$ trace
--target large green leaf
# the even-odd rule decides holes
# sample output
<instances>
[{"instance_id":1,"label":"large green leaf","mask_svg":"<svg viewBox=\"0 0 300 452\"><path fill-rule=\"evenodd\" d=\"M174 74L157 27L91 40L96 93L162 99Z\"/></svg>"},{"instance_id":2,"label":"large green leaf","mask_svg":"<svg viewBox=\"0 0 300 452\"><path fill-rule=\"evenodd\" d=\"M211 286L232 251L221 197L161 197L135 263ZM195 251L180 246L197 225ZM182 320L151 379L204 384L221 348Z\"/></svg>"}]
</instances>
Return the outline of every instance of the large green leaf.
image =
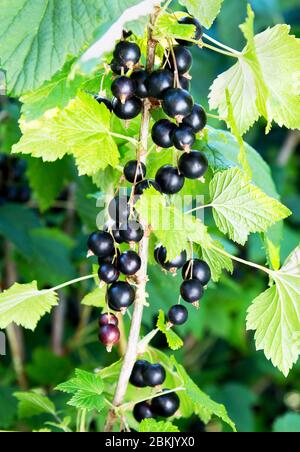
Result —
<instances>
[{"instance_id":1,"label":"large green leaf","mask_svg":"<svg viewBox=\"0 0 300 452\"><path fill-rule=\"evenodd\" d=\"M21 419L30 417L38 415L45 413L55 415L56 412L54 404L50 400L50 399L38 393L32 392L17 392L13 395L18 399L19 403L18 408L19 416Z\"/></svg>"},{"instance_id":2,"label":"large green leaf","mask_svg":"<svg viewBox=\"0 0 300 452\"><path fill-rule=\"evenodd\" d=\"M210 28L220 11L223 0L179 0L180 3L187 8L190 14L198 19L206 28Z\"/></svg>"}]
</instances>

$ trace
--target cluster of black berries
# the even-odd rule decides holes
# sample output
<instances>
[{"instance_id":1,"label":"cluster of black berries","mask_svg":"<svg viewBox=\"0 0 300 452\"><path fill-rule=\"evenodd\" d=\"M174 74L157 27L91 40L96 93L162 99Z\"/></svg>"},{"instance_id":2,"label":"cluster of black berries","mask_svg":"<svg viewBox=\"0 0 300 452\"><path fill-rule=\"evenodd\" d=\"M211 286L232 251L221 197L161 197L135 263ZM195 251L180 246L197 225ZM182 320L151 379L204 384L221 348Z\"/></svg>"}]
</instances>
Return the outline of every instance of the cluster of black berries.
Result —
<instances>
[{"instance_id":1,"label":"cluster of black berries","mask_svg":"<svg viewBox=\"0 0 300 452\"><path fill-rule=\"evenodd\" d=\"M136 420L140 422L144 419L148 418L163 417L169 417L174 415L178 409L180 403L179 398L176 393L172 392L172 393L163 394L148 401L139 403L135 405L133 413ZM153 388L161 386L165 382L166 374L164 367L160 364L152 364L144 360L138 360L135 364L130 379L130 383L136 387L141 388L149 387ZM167 392L168 388L163 391Z\"/></svg>"},{"instance_id":2,"label":"cluster of black berries","mask_svg":"<svg viewBox=\"0 0 300 452\"><path fill-rule=\"evenodd\" d=\"M30 197L30 190L27 184L25 179L26 163L24 160L13 158L5 154L0 154L0 206L7 202L14 203L25 203L29 201Z\"/></svg>"}]
</instances>

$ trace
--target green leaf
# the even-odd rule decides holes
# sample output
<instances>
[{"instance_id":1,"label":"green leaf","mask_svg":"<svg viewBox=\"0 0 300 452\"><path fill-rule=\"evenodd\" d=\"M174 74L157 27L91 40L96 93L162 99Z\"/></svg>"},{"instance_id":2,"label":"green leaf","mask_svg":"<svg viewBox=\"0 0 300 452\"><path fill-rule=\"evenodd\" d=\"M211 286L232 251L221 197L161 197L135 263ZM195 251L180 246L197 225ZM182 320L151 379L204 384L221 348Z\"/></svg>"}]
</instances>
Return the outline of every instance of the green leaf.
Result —
<instances>
[{"instance_id":1,"label":"green leaf","mask_svg":"<svg viewBox=\"0 0 300 452\"><path fill-rule=\"evenodd\" d=\"M179 0L180 4L186 7L189 13L193 16L197 18L203 26L204 25L206 28L210 28L216 18L220 12L223 0Z\"/></svg>"},{"instance_id":2,"label":"green leaf","mask_svg":"<svg viewBox=\"0 0 300 452\"><path fill-rule=\"evenodd\" d=\"M89 393L84 390L76 392L76 393L71 399L68 403L68 405L72 406L78 409L85 409L89 411L96 410L99 412L101 412L105 406L105 401L104 396L102 396L98 394L93 394Z\"/></svg>"},{"instance_id":3,"label":"green leaf","mask_svg":"<svg viewBox=\"0 0 300 452\"><path fill-rule=\"evenodd\" d=\"M210 184L210 195L212 200L213 214L217 226L221 232L228 234L231 239L240 244L244 245L250 233L267 231L270 226L283 219L289 216L291 212L277 200L269 197L257 187L249 182L238 168L233 168L226 171L217 173L214 177Z\"/></svg>"},{"instance_id":4,"label":"green leaf","mask_svg":"<svg viewBox=\"0 0 300 452\"><path fill-rule=\"evenodd\" d=\"M166 432L175 433L180 432L177 426L173 425L171 422L167 421L156 421L153 419L145 419L140 423L139 428L139 432L162 433Z\"/></svg>"},{"instance_id":5,"label":"green leaf","mask_svg":"<svg viewBox=\"0 0 300 452\"><path fill-rule=\"evenodd\" d=\"M45 413L55 415L56 413L55 407L53 403L46 397L40 394L33 392L17 392L13 394L19 401L18 409L19 417L22 419L31 417Z\"/></svg>"},{"instance_id":6,"label":"green leaf","mask_svg":"<svg viewBox=\"0 0 300 452\"><path fill-rule=\"evenodd\" d=\"M52 307L57 305L57 300L58 296L55 292L45 290L39 291L37 287L37 282L35 281L29 284L20 284L16 283L9 289L0 294L0 328L3 329L13 322L26 328L32 330L34 330L38 322L43 315L50 312Z\"/></svg>"},{"instance_id":7,"label":"green leaf","mask_svg":"<svg viewBox=\"0 0 300 452\"><path fill-rule=\"evenodd\" d=\"M97 308L104 307L106 304L106 288L104 287L102 288L97 288L92 292L85 296L81 303L82 305L97 307Z\"/></svg>"},{"instance_id":8,"label":"green leaf","mask_svg":"<svg viewBox=\"0 0 300 452\"><path fill-rule=\"evenodd\" d=\"M195 25L190 25L182 24L178 23L178 19L182 16L185 16L185 14L179 13L175 13L173 14L161 14L157 19L154 31L154 36L159 39L171 38L184 39L193 39L195 32Z\"/></svg>"},{"instance_id":9,"label":"green leaf","mask_svg":"<svg viewBox=\"0 0 300 452\"><path fill-rule=\"evenodd\" d=\"M263 350L267 358L287 376L293 365L297 362L300 352L300 300L299 296L300 290L300 246L294 250L294 251L280 270L272 273L272 278L276 281L274 285L254 300L248 311L247 320L247 330L255 330L255 338L257 350Z\"/></svg>"},{"instance_id":10,"label":"green leaf","mask_svg":"<svg viewBox=\"0 0 300 452\"><path fill-rule=\"evenodd\" d=\"M232 260L228 257L220 253L214 248L205 248L203 245L201 249L202 251L202 257L204 261L208 264L211 270L212 275L212 279L214 282L218 282L221 276L223 270L227 270L228 272L232 274L234 269ZM224 251L223 245L219 242L215 240L214 246Z\"/></svg>"},{"instance_id":11,"label":"green leaf","mask_svg":"<svg viewBox=\"0 0 300 452\"><path fill-rule=\"evenodd\" d=\"M183 346L183 342L179 336L168 326L168 323L165 323L165 316L163 311L159 309L159 313L157 323L157 328L166 336L167 342L169 346L172 350L177 350Z\"/></svg>"},{"instance_id":12,"label":"green leaf","mask_svg":"<svg viewBox=\"0 0 300 452\"><path fill-rule=\"evenodd\" d=\"M293 433L300 432L300 414L291 412L285 414L281 417L277 418L273 426L273 432L278 433Z\"/></svg>"}]
</instances>

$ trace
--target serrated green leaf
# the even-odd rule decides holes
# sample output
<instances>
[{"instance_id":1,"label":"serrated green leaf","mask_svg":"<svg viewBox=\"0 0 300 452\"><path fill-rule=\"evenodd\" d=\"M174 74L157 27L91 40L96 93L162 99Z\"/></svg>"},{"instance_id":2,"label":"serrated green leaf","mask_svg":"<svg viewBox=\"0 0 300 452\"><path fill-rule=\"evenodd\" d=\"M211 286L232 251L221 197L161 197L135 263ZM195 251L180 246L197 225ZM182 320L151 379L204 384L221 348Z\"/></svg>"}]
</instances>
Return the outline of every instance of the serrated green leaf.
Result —
<instances>
[{"instance_id":1,"label":"serrated green leaf","mask_svg":"<svg viewBox=\"0 0 300 452\"><path fill-rule=\"evenodd\" d=\"M220 12L223 0L179 0L180 4L186 7L189 13L193 16L197 18L200 22L203 25L207 28L210 28L216 18Z\"/></svg>"},{"instance_id":2,"label":"serrated green leaf","mask_svg":"<svg viewBox=\"0 0 300 452\"><path fill-rule=\"evenodd\" d=\"M232 274L234 269L232 260L228 257L220 253L214 248L206 248L202 246L201 251L202 249L202 257L204 261L208 264L211 270L212 275L212 279L214 282L218 282L221 276L223 270L227 270L228 272ZM224 247L219 241L214 241L214 246L224 251Z\"/></svg>"},{"instance_id":3,"label":"serrated green leaf","mask_svg":"<svg viewBox=\"0 0 300 452\"><path fill-rule=\"evenodd\" d=\"M213 214L217 226L222 233L228 234L231 239L240 244L244 245L250 233L266 231L275 223L289 216L291 212L277 200L269 197L257 187L249 182L238 168L233 168L226 171L217 173L214 177L210 184L210 195L212 200Z\"/></svg>"},{"instance_id":4,"label":"serrated green leaf","mask_svg":"<svg viewBox=\"0 0 300 452\"><path fill-rule=\"evenodd\" d=\"M104 307L106 304L106 289L107 288L103 287L101 288L97 288L92 292L85 296L81 303L82 305L97 307L97 308Z\"/></svg>"},{"instance_id":5,"label":"serrated green leaf","mask_svg":"<svg viewBox=\"0 0 300 452\"><path fill-rule=\"evenodd\" d=\"M40 394L32 392L17 392L13 394L19 401L18 409L19 417L22 419L31 417L45 413L55 415L56 412L54 404L50 400L50 399Z\"/></svg>"},{"instance_id":6,"label":"serrated green leaf","mask_svg":"<svg viewBox=\"0 0 300 452\"><path fill-rule=\"evenodd\" d=\"M57 306L57 300L58 296L55 292L45 290L39 291L37 287L37 282L35 281L29 284L20 284L16 283L9 289L0 294L0 328L3 329L13 322L26 328L32 330L34 330L38 322L43 315L50 312L53 306Z\"/></svg>"},{"instance_id":7,"label":"serrated green leaf","mask_svg":"<svg viewBox=\"0 0 300 452\"><path fill-rule=\"evenodd\" d=\"M78 409L85 409L89 411L96 410L99 412L101 412L105 406L105 401L104 396L92 394L83 390L76 392L76 393L71 399L68 403L68 405L75 407Z\"/></svg>"},{"instance_id":8,"label":"serrated green leaf","mask_svg":"<svg viewBox=\"0 0 300 452\"><path fill-rule=\"evenodd\" d=\"M157 323L157 328L166 336L167 342L169 346L172 350L177 350L183 346L183 342L181 338L170 328L169 328L167 323L165 321L165 317L164 313L161 309L159 312Z\"/></svg>"},{"instance_id":9,"label":"serrated green leaf","mask_svg":"<svg viewBox=\"0 0 300 452\"><path fill-rule=\"evenodd\" d=\"M145 419L140 423L139 428L139 432L145 433L143 432L160 433L166 432L175 433L180 432L177 426L173 425L171 422L167 421L157 421L153 419Z\"/></svg>"}]
</instances>

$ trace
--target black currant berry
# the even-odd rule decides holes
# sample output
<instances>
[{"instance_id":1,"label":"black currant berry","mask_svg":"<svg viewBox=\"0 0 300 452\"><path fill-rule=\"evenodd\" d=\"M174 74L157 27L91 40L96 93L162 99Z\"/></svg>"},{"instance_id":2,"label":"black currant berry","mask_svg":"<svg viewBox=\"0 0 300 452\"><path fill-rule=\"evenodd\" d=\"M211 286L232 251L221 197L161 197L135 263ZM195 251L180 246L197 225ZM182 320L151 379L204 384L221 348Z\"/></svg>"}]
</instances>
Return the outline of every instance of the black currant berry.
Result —
<instances>
[{"instance_id":1,"label":"black currant berry","mask_svg":"<svg viewBox=\"0 0 300 452\"><path fill-rule=\"evenodd\" d=\"M187 77L183 76L179 76L180 88L187 91L190 91L190 81Z\"/></svg>"},{"instance_id":2,"label":"black currant berry","mask_svg":"<svg viewBox=\"0 0 300 452\"><path fill-rule=\"evenodd\" d=\"M202 298L204 292L202 284L197 280L195 279L191 279L184 281L181 286L180 291L182 297L186 302L190 303L194 303L198 301Z\"/></svg>"},{"instance_id":3,"label":"black currant berry","mask_svg":"<svg viewBox=\"0 0 300 452\"><path fill-rule=\"evenodd\" d=\"M139 162L136 160L132 160L127 163L124 168L124 175L127 181L131 183L137 183L144 179L146 175L146 167L143 162Z\"/></svg>"},{"instance_id":4,"label":"black currant berry","mask_svg":"<svg viewBox=\"0 0 300 452\"><path fill-rule=\"evenodd\" d=\"M105 314L101 314L101 315L98 322L100 327L104 326L105 325L111 324L117 327L119 322L118 319L114 314L108 313L103 313Z\"/></svg>"},{"instance_id":5,"label":"black currant berry","mask_svg":"<svg viewBox=\"0 0 300 452\"><path fill-rule=\"evenodd\" d=\"M98 273L99 279L107 284L111 284L117 281L120 275L120 273L117 269L113 264L105 264L101 265L98 271Z\"/></svg>"},{"instance_id":6,"label":"black currant berry","mask_svg":"<svg viewBox=\"0 0 300 452\"><path fill-rule=\"evenodd\" d=\"M171 71L164 69L163 69L152 72L146 81L147 85L149 96L157 99L162 99L165 92L174 86L174 76Z\"/></svg>"},{"instance_id":7,"label":"black currant berry","mask_svg":"<svg viewBox=\"0 0 300 452\"><path fill-rule=\"evenodd\" d=\"M162 148L168 148L173 147L173 140L174 134L177 128L177 126L173 123L166 119L161 119L163 120L159 120L156 124L155 123L152 129L152 139L154 143L158 146Z\"/></svg>"},{"instance_id":8,"label":"black currant berry","mask_svg":"<svg viewBox=\"0 0 300 452\"><path fill-rule=\"evenodd\" d=\"M185 264L187 259L187 256L186 251L182 251L180 255L179 256L172 260L168 260L167 257L167 250L164 246L159 246L155 248L154 255L156 262L168 271L182 268Z\"/></svg>"},{"instance_id":9,"label":"black currant berry","mask_svg":"<svg viewBox=\"0 0 300 452\"><path fill-rule=\"evenodd\" d=\"M108 324L100 327L99 335L99 339L106 347L109 352L113 349L111 348L118 343L120 338L120 332L117 326L116 326L112 324Z\"/></svg>"},{"instance_id":10,"label":"black currant berry","mask_svg":"<svg viewBox=\"0 0 300 452\"><path fill-rule=\"evenodd\" d=\"M182 89L177 88L173 88L166 91L163 96L163 109L167 115L178 120L178 122L182 122L183 118L191 114L193 107L193 99L189 92Z\"/></svg>"},{"instance_id":11,"label":"black currant berry","mask_svg":"<svg viewBox=\"0 0 300 452\"><path fill-rule=\"evenodd\" d=\"M195 104L192 111L190 115L189 115L183 119L183 124L192 128L195 133L198 133L204 129L207 123L207 118L205 110L200 105L196 104Z\"/></svg>"},{"instance_id":12,"label":"black currant berry","mask_svg":"<svg viewBox=\"0 0 300 452\"><path fill-rule=\"evenodd\" d=\"M143 70L139 70L132 73L131 78L135 83L135 95L140 98L143 99L149 97L149 95L147 85L147 80L149 75L147 71Z\"/></svg>"},{"instance_id":13,"label":"black currant berry","mask_svg":"<svg viewBox=\"0 0 300 452\"><path fill-rule=\"evenodd\" d=\"M143 388L147 386L144 381L143 373L147 368L150 364L148 361L142 360L137 360L133 368L132 373L130 379L130 383L136 387Z\"/></svg>"},{"instance_id":14,"label":"black currant berry","mask_svg":"<svg viewBox=\"0 0 300 452\"><path fill-rule=\"evenodd\" d=\"M170 393L153 398L151 407L154 413L159 416L164 417L170 417L174 415L178 409L180 405L180 401L179 398L175 392L171 393Z\"/></svg>"},{"instance_id":15,"label":"black currant berry","mask_svg":"<svg viewBox=\"0 0 300 452\"><path fill-rule=\"evenodd\" d=\"M118 261L118 267L119 271L125 275L130 276L134 275L140 270L141 266L141 259L139 255L136 252L132 251L127 251L122 254L121 255Z\"/></svg>"},{"instance_id":16,"label":"black currant berry","mask_svg":"<svg viewBox=\"0 0 300 452\"><path fill-rule=\"evenodd\" d=\"M195 25L196 29L195 34L193 38L194 40L199 41L200 39L203 35L203 30L201 25L199 21L193 17L189 16L181 18L177 21L181 24L188 25ZM178 44L185 46L192 46L195 45L191 42L185 40L177 39Z\"/></svg>"},{"instance_id":17,"label":"black currant berry","mask_svg":"<svg viewBox=\"0 0 300 452\"><path fill-rule=\"evenodd\" d=\"M163 193L171 195L171 194L175 194L179 192L183 188L185 181L184 176L179 173L178 169L169 165L165 165L159 169L156 175L155 179L157 183L160 187Z\"/></svg>"},{"instance_id":18,"label":"black currant berry","mask_svg":"<svg viewBox=\"0 0 300 452\"><path fill-rule=\"evenodd\" d=\"M100 104L102 104L103 103L109 111L112 111L112 104L110 100L104 97L97 95L94 96L94 97L96 101Z\"/></svg>"},{"instance_id":19,"label":"black currant berry","mask_svg":"<svg viewBox=\"0 0 300 452\"><path fill-rule=\"evenodd\" d=\"M111 87L112 94L119 100L120 100L122 104L125 104L126 100L130 99L131 98L135 95L135 86L136 86L134 82L131 78L124 76L122 76L114 80Z\"/></svg>"},{"instance_id":20,"label":"black currant berry","mask_svg":"<svg viewBox=\"0 0 300 452\"><path fill-rule=\"evenodd\" d=\"M191 179L198 179L202 177L206 172L208 168L208 162L206 156L202 153L198 151L191 151L193 152L183 154L179 160L178 166L180 171L186 178Z\"/></svg>"},{"instance_id":21,"label":"black currant berry","mask_svg":"<svg viewBox=\"0 0 300 452\"><path fill-rule=\"evenodd\" d=\"M182 75L186 73L188 73L192 66L193 60L192 55L190 51L184 47L179 45L173 48L176 62L177 70L180 75ZM173 54L170 52L168 56L168 59L165 67L173 72L175 71L175 67ZM166 62L166 59L163 61Z\"/></svg>"},{"instance_id":22,"label":"black currant berry","mask_svg":"<svg viewBox=\"0 0 300 452\"><path fill-rule=\"evenodd\" d=\"M147 402L142 402L135 405L133 411L134 418L135 418L137 422L141 422L143 419L147 419L154 418L154 416L152 410L150 406Z\"/></svg>"},{"instance_id":23,"label":"black currant berry","mask_svg":"<svg viewBox=\"0 0 300 452\"><path fill-rule=\"evenodd\" d=\"M144 231L142 227L138 222L134 221L129 221L126 225L121 225L120 232L121 237L124 242L129 243L137 243L141 241L144 235Z\"/></svg>"},{"instance_id":24,"label":"black currant berry","mask_svg":"<svg viewBox=\"0 0 300 452\"><path fill-rule=\"evenodd\" d=\"M116 46L113 55L115 60L117 60L120 64L125 66L129 68L131 68L138 63L141 57L141 53L140 49L138 45L134 43L125 41L120 41Z\"/></svg>"},{"instance_id":25,"label":"black currant berry","mask_svg":"<svg viewBox=\"0 0 300 452\"><path fill-rule=\"evenodd\" d=\"M166 378L166 372L162 365L158 364L149 364L143 372L144 384L145 382L146 386L153 387L158 386L163 384Z\"/></svg>"},{"instance_id":26,"label":"black currant berry","mask_svg":"<svg viewBox=\"0 0 300 452\"><path fill-rule=\"evenodd\" d=\"M114 242L113 237L107 232L103 231L99 231L91 234L88 240L88 248L92 253L98 257L103 258L104 258L113 254L114 252Z\"/></svg>"},{"instance_id":27,"label":"black currant berry","mask_svg":"<svg viewBox=\"0 0 300 452\"><path fill-rule=\"evenodd\" d=\"M211 271L209 266L205 261L197 259L193 259L195 260L191 260L186 263L182 270L182 276L184 280L188 280L192 278L197 280L203 285L201 286L206 286L209 282L211 278Z\"/></svg>"},{"instance_id":28,"label":"black currant berry","mask_svg":"<svg viewBox=\"0 0 300 452\"><path fill-rule=\"evenodd\" d=\"M121 195L116 197L110 202L110 203L108 207L108 212L112 220L117 224L123 223L127 221L130 215L130 212L129 197L125 195Z\"/></svg>"},{"instance_id":29,"label":"black currant berry","mask_svg":"<svg viewBox=\"0 0 300 452\"><path fill-rule=\"evenodd\" d=\"M138 196L142 195L144 192L146 190L152 187L157 191L161 193L161 188L158 183L154 180L150 179L146 179L142 181L135 186L135 195Z\"/></svg>"},{"instance_id":30,"label":"black currant berry","mask_svg":"<svg viewBox=\"0 0 300 452\"><path fill-rule=\"evenodd\" d=\"M116 116L121 119L128 120L132 119L138 116L140 113L142 109L142 102L139 98L135 97L133 97L122 103L119 99L115 98L114 98L112 102L113 110Z\"/></svg>"},{"instance_id":31,"label":"black currant berry","mask_svg":"<svg viewBox=\"0 0 300 452\"><path fill-rule=\"evenodd\" d=\"M168 318L170 322L174 325L181 325L185 323L187 321L188 317L188 311L185 306L183 306L178 304L171 307L168 313Z\"/></svg>"},{"instance_id":32,"label":"black currant berry","mask_svg":"<svg viewBox=\"0 0 300 452\"><path fill-rule=\"evenodd\" d=\"M179 150L183 150L187 151L191 149L191 148L195 142L196 138L195 134L191 128L187 126L183 125L181 125L181 126L177 128L174 134L173 138L175 147Z\"/></svg>"},{"instance_id":33,"label":"black currant berry","mask_svg":"<svg viewBox=\"0 0 300 452\"><path fill-rule=\"evenodd\" d=\"M132 286L126 282L120 281L112 284L109 288L107 294L107 298L109 306L112 310L116 311L120 311L124 310L130 306L131 306L135 299L135 291Z\"/></svg>"},{"instance_id":34,"label":"black currant berry","mask_svg":"<svg viewBox=\"0 0 300 452\"><path fill-rule=\"evenodd\" d=\"M120 255L120 250L115 248L112 254L109 255L105 257L98 257L98 262L99 266L103 265L104 264L112 264L116 263Z\"/></svg>"},{"instance_id":35,"label":"black currant berry","mask_svg":"<svg viewBox=\"0 0 300 452\"><path fill-rule=\"evenodd\" d=\"M116 243L121 244L123 243L123 241L120 235L120 232L115 222L114 224L110 226L110 227L106 225L104 228L104 231L111 233ZM107 262L110 263L112 262Z\"/></svg>"},{"instance_id":36,"label":"black currant berry","mask_svg":"<svg viewBox=\"0 0 300 452\"><path fill-rule=\"evenodd\" d=\"M117 60L113 59L110 65L111 69L112 70L114 74L119 75L124 75L130 70L124 65L119 63Z\"/></svg>"}]
</instances>

